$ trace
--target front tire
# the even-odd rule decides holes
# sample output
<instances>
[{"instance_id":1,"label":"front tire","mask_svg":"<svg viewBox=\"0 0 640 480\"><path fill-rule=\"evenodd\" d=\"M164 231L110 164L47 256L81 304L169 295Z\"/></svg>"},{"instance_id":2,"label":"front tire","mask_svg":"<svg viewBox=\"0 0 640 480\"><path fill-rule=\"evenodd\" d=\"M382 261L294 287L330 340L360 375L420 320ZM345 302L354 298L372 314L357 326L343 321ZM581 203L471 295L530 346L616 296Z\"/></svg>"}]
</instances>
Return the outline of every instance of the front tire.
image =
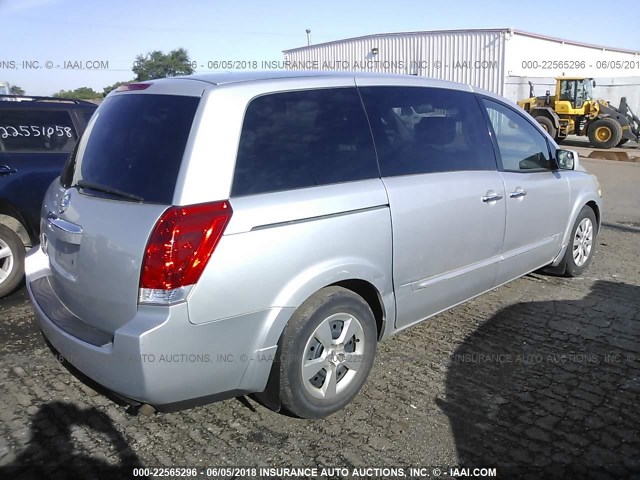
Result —
<instances>
[{"instance_id":1,"label":"front tire","mask_svg":"<svg viewBox=\"0 0 640 480\"><path fill-rule=\"evenodd\" d=\"M616 121L611 118L606 117L595 120L588 128L588 135L591 145L597 148L609 149L617 145L621 141L623 133L621 125Z\"/></svg>"},{"instance_id":2,"label":"front tire","mask_svg":"<svg viewBox=\"0 0 640 480\"><path fill-rule=\"evenodd\" d=\"M535 117L535 119L548 133L552 138L555 138L557 133L556 129L553 124L553 123L548 117L544 116L539 116Z\"/></svg>"},{"instance_id":3,"label":"front tire","mask_svg":"<svg viewBox=\"0 0 640 480\"><path fill-rule=\"evenodd\" d=\"M280 368L280 398L282 405L289 413L302 418L321 418L333 414L351 402L364 384L372 366L376 351L377 331L375 319L370 307L362 298L350 290L340 287L327 287L315 293L299 307L292 317L283 333L279 350Z\"/></svg>"},{"instance_id":4,"label":"front tire","mask_svg":"<svg viewBox=\"0 0 640 480\"><path fill-rule=\"evenodd\" d=\"M4 225L0 225L0 298L4 297L13 292L23 279L24 275L24 268L25 248L21 240L15 232Z\"/></svg>"},{"instance_id":5,"label":"front tire","mask_svg":"<svg viewBox=\"0 0 640 480\"><path fill-rule=\"evenodd\" d=\"M589 206L584 206L577 218L572 230L569 244L563 260L566 266L564 275L568 277L575 277L584 273L591 262L595 248L597 236L597 221L593 210Z\"/></svg>"}]
</instances>

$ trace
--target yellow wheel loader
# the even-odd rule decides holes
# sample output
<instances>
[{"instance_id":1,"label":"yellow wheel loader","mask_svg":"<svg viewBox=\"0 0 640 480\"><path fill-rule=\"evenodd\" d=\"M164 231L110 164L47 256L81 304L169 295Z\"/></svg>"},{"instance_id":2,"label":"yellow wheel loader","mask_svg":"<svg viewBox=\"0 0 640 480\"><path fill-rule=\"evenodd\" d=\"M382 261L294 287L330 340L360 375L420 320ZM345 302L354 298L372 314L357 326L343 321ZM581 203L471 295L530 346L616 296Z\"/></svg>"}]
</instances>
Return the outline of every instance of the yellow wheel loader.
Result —
<instances>
[{"instance_id":1,"label":"yellow wheel loader","mask_svg":"<svg viewBox=\"0 0 640 480\"><path fill-rule=\"evenodd\" d=\"M624 96L621 100L619 108L615 108L606 101L594 99L593 92L595 82L592 78L576 77L558 77L556 81L556 93L552 97L548 90L545 96L534 96L533 85L530 81L530 98L518 101L518 105L533 116L547 131L550 135L560 142L569 135L588 136L591 145L598 148L608 149L625 143L630 140L640 141L640 119L631 111Z\"/></svg>"}]
</instances>

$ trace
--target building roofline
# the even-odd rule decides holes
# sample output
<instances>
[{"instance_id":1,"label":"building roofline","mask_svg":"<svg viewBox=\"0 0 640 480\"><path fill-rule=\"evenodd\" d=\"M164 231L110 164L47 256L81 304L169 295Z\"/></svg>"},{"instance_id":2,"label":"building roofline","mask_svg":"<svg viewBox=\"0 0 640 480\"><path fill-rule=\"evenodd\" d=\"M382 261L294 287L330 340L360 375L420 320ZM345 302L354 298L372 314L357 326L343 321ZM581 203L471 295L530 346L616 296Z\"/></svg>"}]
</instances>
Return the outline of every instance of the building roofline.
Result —
<instances>
[{"instance_id":1,"label":"building roofline","mask_svg":"<svg viewBox=\"0 0 640 480\"><path fill-rule=\"evenodd\" d=\"M374 39L382 37L410 35L431 34L454 33L483 32L510 33L559 43L595 49L638 55L640 55L640 51L592 44L539 34L525 31L513 28L479 28L477 29L453 29L422 31L398 32L393 32L372 34L336 40L283 50L284 54L310 49L315 47L331 45L356 40Z\"/></svg>"},{"instance_id":2,"label":"building roofline","mask_svg":"<svg viewBox=\"0 0 640 480\"><path fill-rule=\"evenodd\" d=\"M581 42L555 37L534 33L516 29L514 29L513 32L520 35L532 37L564 44L572 45L601 50L605 50L615 52L626 53L640 55L640 51L615 47L604 46L600 45Z\"/></svg>"},{"instance_id":3,"label":"building roofline","mask_svg":"<svg viewBox=\"0 0 640 480\"><path fill-rule=\"evenodd\" d=\"M494 32L498 33L511 31L507 28L484 28L482 29L469 29L447 30L418 31L392 32L372 34L336 40L314 44L308 46L296 47L291 49L283 50L283 53L287 53L300 50L304 50L312 47L325 46L355 40L373 39L381 37L411 35L416 35L428 33L429 34L451 33L474 32Z\"/></svg>"}]
</instances>

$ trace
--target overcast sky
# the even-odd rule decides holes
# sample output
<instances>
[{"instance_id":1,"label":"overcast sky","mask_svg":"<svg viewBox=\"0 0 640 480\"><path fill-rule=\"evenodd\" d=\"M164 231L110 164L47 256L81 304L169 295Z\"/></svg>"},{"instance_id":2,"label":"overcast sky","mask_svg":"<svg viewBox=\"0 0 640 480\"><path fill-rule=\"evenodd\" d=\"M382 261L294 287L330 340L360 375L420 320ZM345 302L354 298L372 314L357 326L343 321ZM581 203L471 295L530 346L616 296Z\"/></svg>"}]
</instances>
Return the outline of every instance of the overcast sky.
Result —
<instances>
[{"instance_id":1,"label":"overcast sky","mask_svg":"<svg viewBox=\"0 0 640 480\"><path fill-rule=\"evenodd\" d=\"M131 67L136 55L155 50L169 51L181 47L186 48L192 59L203 65L215 60L283 60L282 50L306 45L306 28L311 29L312 43L377 33L426 30L509 27L556 37L613 47L640 50L640 29L636 28L638 11L637 0L622 0L609 3L609 10L602 12L603 1L587 0L572 2L541 0L526 3L490 0L421 1L395 0L391 2L354 0L288 1L272 2L253 0L223 2L199 0L166 1L136 0L87 1L75 0L0 0L0 79L22 87L31 95L47 95L60 90L89 86L100 92L107 85L134 78ZM108 62L108 69L82 71L62 68L66 62L84 62L89 61ZM22 68L24 61L38 62L39 69Z\"/></svg>"}]
</instances>

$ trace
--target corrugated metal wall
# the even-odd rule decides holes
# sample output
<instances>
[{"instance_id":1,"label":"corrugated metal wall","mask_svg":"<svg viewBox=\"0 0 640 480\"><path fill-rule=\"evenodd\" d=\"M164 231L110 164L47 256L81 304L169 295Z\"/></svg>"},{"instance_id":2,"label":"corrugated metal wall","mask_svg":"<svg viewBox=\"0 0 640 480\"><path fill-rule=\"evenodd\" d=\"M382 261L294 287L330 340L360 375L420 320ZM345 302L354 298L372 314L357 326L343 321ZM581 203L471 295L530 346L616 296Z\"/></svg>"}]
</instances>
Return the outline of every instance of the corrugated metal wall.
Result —
<instances>
[{"instance_id":1,"label":"corrugated metal wall","mask_svg":"<svg viewBox=\"0 0 640 480\"><path fill-rule=\"evenodd\" d=\"M503 94L505 46L505 30L471 30L451 32L423 32L376 35L327 43L285 51L285 62L290 62L290 69L344 70L408 74L416 74L421 76L467 83L499 94ZM373 48L377 48L377 53L373 53Z\"/></svg>"}]
</instances>

